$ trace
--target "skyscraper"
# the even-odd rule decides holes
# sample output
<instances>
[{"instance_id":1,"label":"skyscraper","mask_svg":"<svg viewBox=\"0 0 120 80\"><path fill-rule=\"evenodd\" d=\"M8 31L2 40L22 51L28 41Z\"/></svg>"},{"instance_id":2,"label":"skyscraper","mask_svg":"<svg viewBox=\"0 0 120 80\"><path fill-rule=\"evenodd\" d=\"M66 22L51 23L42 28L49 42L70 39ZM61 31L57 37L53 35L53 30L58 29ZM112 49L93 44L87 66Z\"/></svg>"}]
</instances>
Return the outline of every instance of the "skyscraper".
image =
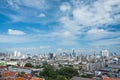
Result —
<instances>
[{"instance_id":1,"label":"skyscraper","mask_svg":"<svg viewBox=\"0 0 120 80\"><path fill-rule=\"evenodd\" d=\"M101 52L101 56L104 57L109 57L109 51L107 50L102 50Z\"/></svg>"},{"instance_id":2,"label":"skyscraper","mask_svg":"<svg viewBox=\"0 0 120 80\"><path fill-rule=\"evenodd\" d=\"M74 49L73 48L72 56L75 57L77 56Z\"/></svg>"}]
</instances>

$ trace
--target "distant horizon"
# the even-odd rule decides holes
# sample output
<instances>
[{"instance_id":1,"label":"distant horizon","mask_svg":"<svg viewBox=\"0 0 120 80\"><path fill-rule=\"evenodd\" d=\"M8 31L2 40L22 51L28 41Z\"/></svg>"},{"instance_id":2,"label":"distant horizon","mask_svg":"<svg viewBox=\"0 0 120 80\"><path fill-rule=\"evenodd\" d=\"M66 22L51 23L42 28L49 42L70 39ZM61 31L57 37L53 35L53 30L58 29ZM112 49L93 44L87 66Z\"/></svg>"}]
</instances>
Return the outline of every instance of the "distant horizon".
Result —
<instances>
[{"instance_id":1,"label":"distant horizon","mask_svg":"<svg viewBox=\"0 0 120 80\"><path fill-rule=\"evenodd\" d=\"M13 55L15 51L18 52L19 52L23 55L28 55L26 54L33 55L50 55L48 54L53 53L57 55L64 54L64 53L71 54L73 51L74 50L77 55L82 55L86 56L95 55L100 55L102 50L106 50L110 51L109 52L109 55L118 56L120 56L120 52L118 51L119 52L114 52L108 49L101 49L101 50L97 49L98 50L92 49L87 50L85 49L65 49L63 50L59 48L58 50L53 50L52 52L52 50L47 52L45 51L40 52L36 52L36 49L35 51L33 50L32 52L28 52L30 51L28 50L24 52L20 50L15 50L11 51L1 52L0 53L10 54L13 53Z\"/></svg>"},{"instance_id":2,"label":"distant horizon","mask_svg":"<svg viewBox=\"0 0 120 80\"><path fill-rule=\"evenodd\" d=\"M15 50L16 50L20 51L24 53L28 53L32 54L41 52L42 53L54 52L74 49L81 49L84 53L86 50L86 54L91 54L91 51L95 50L99 52L100 50L107 49L111 52L120 54L120 0L114 0L116 1L110 0L0 0L0 52L11 52Z\"/></svg>"}]
</instances>

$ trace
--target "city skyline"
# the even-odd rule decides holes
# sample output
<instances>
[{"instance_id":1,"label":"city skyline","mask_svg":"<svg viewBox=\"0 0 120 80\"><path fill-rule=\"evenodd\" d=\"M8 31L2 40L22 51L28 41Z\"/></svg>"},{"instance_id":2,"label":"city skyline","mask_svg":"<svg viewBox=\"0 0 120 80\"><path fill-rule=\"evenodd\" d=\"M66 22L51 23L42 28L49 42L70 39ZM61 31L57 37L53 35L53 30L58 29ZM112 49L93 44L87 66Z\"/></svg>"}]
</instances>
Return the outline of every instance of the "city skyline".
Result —
<instances>
[{"instance_id":1,"label":"city skyline","mask_svg":"<svg viewBox=\"0 0 120 80\"><path fill-rule=\"evenodd\" d=\"M69 50L76 49L74 50L80 49L84 51L88 49L87 54L98 50L98 52L103 49L107 49L111 52L115 52L119 54L120 55L119 50L120 52L120 0L67 0L35 0L37 1L31 0L0 0L0 52L4 52L17 50L26 53L24 52L32 53L53 52Z\"/></svg>"}]
</instances>

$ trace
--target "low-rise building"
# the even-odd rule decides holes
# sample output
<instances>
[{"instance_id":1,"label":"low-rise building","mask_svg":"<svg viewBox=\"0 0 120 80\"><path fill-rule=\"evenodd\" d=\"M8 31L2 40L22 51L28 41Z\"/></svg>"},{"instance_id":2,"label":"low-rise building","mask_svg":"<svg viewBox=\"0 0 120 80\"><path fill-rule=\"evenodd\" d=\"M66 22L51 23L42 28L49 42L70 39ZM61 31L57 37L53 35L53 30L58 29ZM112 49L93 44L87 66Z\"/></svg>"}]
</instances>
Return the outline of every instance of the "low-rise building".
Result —
<instances>
[{"instance_id":1,"label":"low-rise building","mask_svg":"<svg viewBox=\"0 0 120 80\"><path fill-rule=\"evenodd\" d=\"M94 79L86 78L78 77L74 77L69 80L92 80Z\"/></svg>"}]
</instances>

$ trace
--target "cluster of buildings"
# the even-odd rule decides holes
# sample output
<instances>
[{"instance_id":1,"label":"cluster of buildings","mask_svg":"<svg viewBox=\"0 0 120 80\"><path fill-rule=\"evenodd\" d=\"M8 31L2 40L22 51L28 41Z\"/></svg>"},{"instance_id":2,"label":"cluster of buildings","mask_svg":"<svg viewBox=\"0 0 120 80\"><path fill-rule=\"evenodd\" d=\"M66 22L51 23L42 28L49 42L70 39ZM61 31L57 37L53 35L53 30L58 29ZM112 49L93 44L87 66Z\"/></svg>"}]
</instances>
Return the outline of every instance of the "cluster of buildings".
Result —
<instances>
[{"instance_id":1,"label":"cluster of buildings","mask_svg":"<svg viewBox=\"0 0 120 80\"><path fill-rule=\"evenodd\" d=\"M89 78L89 79L86 78L86 80L115 80L120 80L120 61L119 56L115 55L110 55L110 52L107 50L103 50L98 54L93 53L93 55L86 55L88 56L82 55L78 55L74 50L70 53L66 53L64 52L59 55L57 55L54 53L50 53L47 55L34 55L32 56L28 55L24 55L17 51L14 52L13 55L8 54L3 56L0 56L0 72L3 71L5 71L6 73L6 68L9 71L18 72L13 76L18 76L18 73L25 72L25 74L29 74L31 77L30 79L33 80L32 77L35 78L34 77L38 76L39 72L40 72L44 69L42 68L37 69L29 68L24 67L24 66L26 63L30 63L35 66L40 66L40 67L47 63L48 64L52 65L54 68L55 69L60 69L62 67L73 67L73 68L78 70L79 74L80 77L75 77L70 80L80 80L81 76L92 76L92 79ZM12 64L12 67L7 67L7 66L11 66ZM34 72L36 74L31 74ZM2 67L2 66L6 66L6 67ZM4 75L2 74L1 74L2 76ZM5 72L1 72L3 73ZM36 78L35 80L37 80ZM42 80L41 78L40 80Z\"/></svg>"},{"instance_id":2,"label":"cluster of buildings","mask_svg":"<svg viewBox=\"0 0 120 80\"><path fill-rule=\"evenodd\" d=\"M34 70L35 69L26 67L12 66L0 66L0 80L44 80L46 79L37 77L33 74L31 74Z\"/></svg>"}]
</instances>

